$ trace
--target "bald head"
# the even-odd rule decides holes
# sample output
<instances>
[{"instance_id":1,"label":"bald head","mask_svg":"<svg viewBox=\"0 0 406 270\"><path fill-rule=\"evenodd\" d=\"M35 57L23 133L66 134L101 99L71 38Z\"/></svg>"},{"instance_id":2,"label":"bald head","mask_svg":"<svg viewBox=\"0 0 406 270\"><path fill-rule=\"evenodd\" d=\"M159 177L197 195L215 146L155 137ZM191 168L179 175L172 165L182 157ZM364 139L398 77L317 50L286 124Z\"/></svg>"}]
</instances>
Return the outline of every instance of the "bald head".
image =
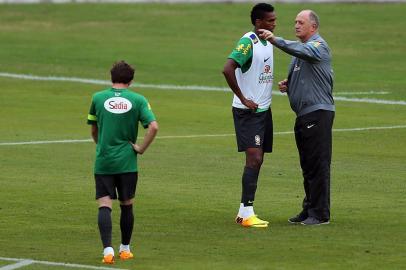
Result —
<instances>
[{"instance_id":1,"label":"bald head","mask_svg":"<svg viewBox=\"0 0 406 270\"><path fill-rule=\"evenodd\" d=\"M297 16L295 22L295 29L296 35L302 42L306 42L310 37L316 33L317 33L319 26L319 18L317 14L313 11L311 10L302 10Z\"/></svg>"}]
</instances>

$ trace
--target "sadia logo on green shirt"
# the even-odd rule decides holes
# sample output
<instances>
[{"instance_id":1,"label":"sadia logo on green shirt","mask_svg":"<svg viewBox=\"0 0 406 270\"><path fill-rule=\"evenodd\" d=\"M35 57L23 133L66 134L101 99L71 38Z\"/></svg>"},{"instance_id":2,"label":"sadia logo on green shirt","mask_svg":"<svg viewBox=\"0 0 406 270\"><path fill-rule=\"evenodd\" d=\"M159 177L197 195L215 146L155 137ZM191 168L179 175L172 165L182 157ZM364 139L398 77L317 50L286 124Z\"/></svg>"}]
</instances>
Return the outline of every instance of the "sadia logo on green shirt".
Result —
<instances>
[{"instance_id":1,"label":"sadia logo on green shirt","mask_svg":"<svg viewBox=\"0 0 406 270\"><path fill-rule=\"evenodd\" d=\"M113 97L108 99L104 102L104 106L106 110L112 113L119 114L125 113L132 109L132 103L128 100L124 98L120 97Z\"/></svg>"}]
</instances>

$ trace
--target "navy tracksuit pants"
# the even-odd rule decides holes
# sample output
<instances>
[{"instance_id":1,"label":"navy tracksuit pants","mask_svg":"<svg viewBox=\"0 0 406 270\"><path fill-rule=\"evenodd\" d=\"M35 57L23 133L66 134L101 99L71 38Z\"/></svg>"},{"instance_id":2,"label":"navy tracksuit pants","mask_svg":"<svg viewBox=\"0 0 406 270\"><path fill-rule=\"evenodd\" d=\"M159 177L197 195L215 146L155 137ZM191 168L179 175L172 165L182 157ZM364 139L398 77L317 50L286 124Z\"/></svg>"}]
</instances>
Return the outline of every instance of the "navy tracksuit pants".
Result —
<instances>
[{"instance_id":1,"label":"navy tracksuit pants","mask_svg":"<svg viewBox=\"0 0 406 270\"><path fill-rule=\"evenodd\" d=\"M332 151L332 127L335 113L332 111L318 110L313 112L297 117L294 128L295 132L295 137L300 159L300 163L302 170L304 182L305 197L303 201L303 214L310 217L314 217L320 220L330 220L330 170Z\"/></svg>"}]
</instances>

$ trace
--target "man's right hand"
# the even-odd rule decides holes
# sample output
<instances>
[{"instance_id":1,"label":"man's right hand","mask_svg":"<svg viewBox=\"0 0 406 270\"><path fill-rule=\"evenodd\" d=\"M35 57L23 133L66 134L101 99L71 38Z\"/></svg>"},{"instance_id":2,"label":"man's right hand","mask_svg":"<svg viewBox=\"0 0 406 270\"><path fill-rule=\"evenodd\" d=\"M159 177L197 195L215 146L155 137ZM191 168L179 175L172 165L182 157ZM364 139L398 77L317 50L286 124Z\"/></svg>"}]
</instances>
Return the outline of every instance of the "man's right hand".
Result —
<instances>
[{"instance_id":1,"label":"man's right hand","mask_svg":"<svg viewBox=\"0 0 406 270\"><path fill-rule=\"evenodd\" d=\"M243 100L242 101L243 105L244 105L250 109L252 110L256 110L258 108L258 104L252 101L252 100L245 99Z\"/></svg>"},{"instance_id":2,"label":"man's right hand","mask_svg":"<svg viewBox=\"0 0 406 270\"><path fill-rule=\"evenodd\" d=\"M280 92L285 93L287 92L288 88L288 81L289 80L285 79L283 80L278 83L278 87L280 91Z\"/></svg>"},{"instance_id":3,"label":"man's right hand","mask_svg":"<svg viewBox=\"0 0 406 270\"><path fill-rule=\"evenodd\" d=\"M272 43L274 40L274 35L271 31L264 29L258 29L259 37L263 39L267 40Z\"/></svg>"}]
</instances>

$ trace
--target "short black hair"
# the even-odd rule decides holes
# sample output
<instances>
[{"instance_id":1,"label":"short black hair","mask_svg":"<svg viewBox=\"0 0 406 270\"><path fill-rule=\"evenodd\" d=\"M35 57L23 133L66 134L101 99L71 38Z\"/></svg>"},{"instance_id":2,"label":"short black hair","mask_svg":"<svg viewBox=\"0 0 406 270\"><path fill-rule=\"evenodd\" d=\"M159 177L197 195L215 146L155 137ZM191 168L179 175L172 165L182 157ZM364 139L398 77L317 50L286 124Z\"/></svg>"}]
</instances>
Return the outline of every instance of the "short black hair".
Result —
<instances>
[{"instance_id":1,"label":"short black hair","mask_svg":"<svg viewBox=\"0 0 406 270\"><path fill-rule=\"evenodd\" d=\"M254 26L255 26L255 21L258 19L263 19L265 15L265 13L272 12L274 11L274 7L270 4L264 3L257 3L253 8L251 12L251 21Z\"/></svg>"},{"instance_id":2,"label":"short black hair","mask_svg":"<svg viewBox=\"0 0 406 270\"><path fill-rule=\"evenodd\" d=\"M128 84L133 80L134 76L135 69L130 65L123 60L117 62L115 62L112 67L110 71L111 75L111 79L112 83L121 83Z\"/></svg>"}]
</instances>

